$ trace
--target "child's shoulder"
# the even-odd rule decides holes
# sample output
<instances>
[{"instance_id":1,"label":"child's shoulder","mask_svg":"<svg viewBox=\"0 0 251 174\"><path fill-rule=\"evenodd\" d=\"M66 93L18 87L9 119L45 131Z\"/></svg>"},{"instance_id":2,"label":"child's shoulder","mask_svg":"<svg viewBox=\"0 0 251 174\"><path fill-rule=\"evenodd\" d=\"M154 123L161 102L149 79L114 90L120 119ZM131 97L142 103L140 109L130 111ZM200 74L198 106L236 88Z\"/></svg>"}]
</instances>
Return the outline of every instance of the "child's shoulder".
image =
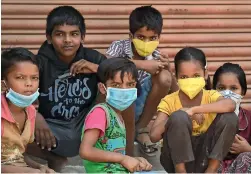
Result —
<instances>
[{"instance_id":1,"label":"child's shoulder","mask_svg":"<svg viewBox=\"0 0 251 174\"><path fill-rule=\"evenodd\" d=\"M109 111L109 109L107 105L105 104L107 103L101 103L94 105L90 111L89 113L93 113L91 112L96 111L98 110L101 111L105 113L108 113Z\"/></svg>"},{"instance_id":2,"label":"child's shoulder","mask_svg":"<svg viewBox=\"0 0 251 174\"><path fill-rule=\"evenodd\" d=\"M130 43L131 45L131 41L128 37L127 39L123 39L114 41L110 44L113 45L118 45L122 46Z\"/></svg>"},{"instance_id":3,"label":"child's shoulder","mask_svg":"<svg viewBox=\"0 0 251 174\"><path fill-rule=\"evenodd\" d=\"M179 91L175 91L177 92L174 92L165 96L163 99L164 100L167 102L168 101L172 101L176 99L178 97L179 97L178 93L179 95Z\"/></svg>"},{"instance_id":4,"label":"child's shoulder","mask_svg":"<svg viewBox=\"0 0 251 174\"><path fill-rule=\"evenodd\" d=\"M35 119L37 111L34 105L31 105L26 108L26 109L28 116L29 119L32 120L30 119Z\"/></svg>"},{"instance_id":5,"label":"child's shoulder","mask_svg":"<svg viewBox=\"0 0 251 174\"><path fill-rule=\"evenodd\" d=\"M242 107L239 108L245 113L245 116L246 114L249 118L251 122L251 109L249 110L246 109Z\"/></svg>"},{"instance_id":6,"label":"child's shoulder","mask_svg":"<svg viewBox=\"0 0 251 174\"><path fill-rule=\"evenodd\" d=\"M102 61L106 59L106 56L96 50L89 48L84 47L80 47L81 51L80 49L81 54L80 52L81 55L79 55L84 57L82 58L88 61L96 64L100 64Z\"/></svg>"},{"instance_id":7,"label":"child's shoulder","mask_svg":"<svg viewBox=\"0 0 251 174\"><path fill-rule=\"evenodd\" d=\"M216 90L210 89L212 90L203 90L203 94L206 95L212 96L213 95L217 95L221 96L221 94Z\"/></svg>"},{"instance_id":8,"label":"child's shoulder","mask_svg":"<svg viewBox=\"0 0 251 174\"><path fill-rule=\"evenodd\" d=\"M128 57L132 56L131 41L130 39L125 39L123 40L119 40L113 41L109 47L106 52L107 55L112 57L116 57L123 56L121 57L130 56Z\"/></svg>"}]
</instances>

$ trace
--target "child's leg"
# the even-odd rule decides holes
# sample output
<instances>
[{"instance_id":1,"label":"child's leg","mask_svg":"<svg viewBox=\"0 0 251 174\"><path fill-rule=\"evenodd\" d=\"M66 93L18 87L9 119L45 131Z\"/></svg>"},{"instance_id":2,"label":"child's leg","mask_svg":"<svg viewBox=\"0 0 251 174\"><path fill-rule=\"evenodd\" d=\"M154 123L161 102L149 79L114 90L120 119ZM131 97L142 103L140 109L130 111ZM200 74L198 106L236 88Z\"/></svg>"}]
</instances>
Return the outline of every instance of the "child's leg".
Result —
<instances>
[{"instance_id":1,"label":"child's leg","mask_svg":"<svg viewBox=\"0 0 251 174\"><path fill-rule=\"evenodd\" d=\"M19 166L7 165L1 165L1 172L4 173L39 173L42 172L38 169L36 169L29 167L23 167Z\"/></svg>"},{"instance_id":2,"label":"child's leg","mask_svg":"<svg viewBox=\"0 0 251 174\"><path fill-rule=\"evenodd\" d=\"M191 120L187 114L183 111L177 111L173 113L172 113L167 122L166 129L164 133L163 140L163 146L160 159L161 163L164 168L168 173L181 172L183 173L188 172L192 172L191 170L191 166L193 166L193 163L188 164L186 163L194 161L194 157L192 143L192 124Z\"/></svg>"},{"instance_id":3,"label":"child's leg","mask_svg":"<svg viewBox=\"0 0 251 174\"><path fill-rule=\"evenodd\" d=\"M144 108L142 114L139 119L137 126L139 129L142 128L146 127L151 120L154 114L156 113L157 107L160 101L163 97L167 95L170 90L172 79L171 73L167 70L162 70L158 75L152 76L152 87L149 94L148 94L147 98L143 107Z\"/></svg>"},{"instance_id":4,"label":"child's leg","mask_svg":"<svg viewBox=\"0 0 251 174\"><path fill-rule=\"evenodd\" d=\"M227 113L219 115L218 115L211 128L211 125L208 131L210 133L213 129L213 136L211 135L207 135L212 137L211 146L211 151L208 158L210 159L209 162L206 172L210 173L217 172L218 169L220 165L220 161L222 161L225 157L229 151L230 148L234 140L234 138L238 130L238 117L233 113Z\"/></svg>"},{"instance_id":5,"label":"child's leg","mask_svg":"<svg viewBox=\"0 0 251 174\"><path fill-rule=\"evenodd\" d=\"M46 150L42 150L40 147L41 146L36 145L36 143L31 143L33 144L29 144L26 151L28 154L45 160L48 162L48 167L52 169L57 172L60 172L61 170L65 165L67 161L67 158L65 157L60 156Z\"/></svg>"},{"instance_id":6,"label":"child's leg","mask_svg":"<svg viewBox=\"0 0 251 174\"><path fill-rule=\"evenodd\" d=\"M42 150L39 146L34 143L29 146L28 145L27 152L28 154L44 159L48 161L48 166L57 172L59 172L63 168L67 161L67 157L71 157L75 156L79 154L79 149L81 141L81 132L84 120L84 116L80 114L79 116L69 121L58 120L54 119L45 119L48 124L51 130L57 141L57 147L52 149L51 151L46 150Z\"/></svg>"},{"instance_id":7,"label":"child's leg","mask_svg":"<svg viewBox=\"0 0 251 174\"><path fill-rule=\"evenodd\" d=\"M137 105L137 101L136 104L136 110L137 112L137 108L141 107L143 110L142 112L141 110L141 114L137 123L137 128L139 133L137 137L136 138L139 143L144 144L148 147L150 147L143 151L147 152L150 156L152 152L156 151L156 148L150 146L154 145L151 141L148 132L150 131L146 127L149 123L153 117L156 112L158 104L163 97L167 95L170 90L171 85L172 81L172 77L170 72L166 70L162 70L158 75L152 76L152 80L150 82L150 86L147 93L146 98L142 101L144 101L142 105L142 106Z\"/></svg>"}]
</instances>

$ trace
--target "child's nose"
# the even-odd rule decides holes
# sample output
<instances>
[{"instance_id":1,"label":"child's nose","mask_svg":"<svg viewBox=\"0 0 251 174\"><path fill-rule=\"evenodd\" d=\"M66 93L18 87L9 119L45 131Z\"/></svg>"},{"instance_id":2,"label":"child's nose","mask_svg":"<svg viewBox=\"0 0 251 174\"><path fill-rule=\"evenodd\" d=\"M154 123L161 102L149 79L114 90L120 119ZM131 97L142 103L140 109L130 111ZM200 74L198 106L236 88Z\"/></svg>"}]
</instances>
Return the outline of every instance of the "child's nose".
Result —
<instances>
[{"instance_id":1,"label":"child's nose","mask_svg":"<svg viewBox=\"0 0 251 174\"><path fill-rule=\"evenodd\" d=\"M28 80L27 78L25 86L26 85L28 87L32 86L32 82L29 78Z\"/></svg>"},{"instance_id":2,"label":"child's nose","mask_svg":"<svg viewBox=\"0 0 251 174\"><path fill-rule=\"evenodd\" d=\"M70 42L71 41L71 37L68 35L66 35L65 38L64 42L65 41L66 42Z\"/></svg>"}]
</instances>

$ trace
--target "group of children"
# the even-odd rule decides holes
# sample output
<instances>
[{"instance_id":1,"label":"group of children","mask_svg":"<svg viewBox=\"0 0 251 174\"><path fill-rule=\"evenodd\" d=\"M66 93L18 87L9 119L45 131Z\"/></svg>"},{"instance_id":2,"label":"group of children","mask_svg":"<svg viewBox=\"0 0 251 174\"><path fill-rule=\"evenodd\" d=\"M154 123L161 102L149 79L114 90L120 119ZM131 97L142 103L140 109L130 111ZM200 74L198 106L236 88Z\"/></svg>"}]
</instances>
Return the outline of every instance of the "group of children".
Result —
<instances>
[{"instance_id":1,"label":"group of children","mask_svg":"<svg viewBox=\"0 0 251 174\"><path fill-rule=\"evenodd\" d=\"M150 6L139 7L132 11L129 22L129 39L114 41L108 49L105 56L94 50L83 47L86 30L84 19L80 12L70 6L61 6L52 10L47 17L46 32L47 40L43 43L36 56L24 48L13 48L2 52L1 62L2 74L1 79L3 92L1 98L1 136L2 140L1 167L3 173L47 173L60 172L67 162L67 158L80 154L87 173L106 173L150 171L153 167L145 158L133 156L134 140L138 142L142 151L150 156L154 155L158 149L156 143L163 138L160 161L166 171L171 173L176 172L251 172L251 113L240 106L241 101L247 90L246 74L238 64L226 63L219 68L214 74L212 90L208 73L206 57L202 50L191 47L182 48L174 57L175 77L170 68L168 56L162 53L157 49L163 25L163 20L160 12ZM47 160L48 166L37 163L29 156L35 156ZM157 117L150 130L147 126L157 111ZM39 104L37 112L32 103L38 99Z\"/></svg>"}]
</instances>

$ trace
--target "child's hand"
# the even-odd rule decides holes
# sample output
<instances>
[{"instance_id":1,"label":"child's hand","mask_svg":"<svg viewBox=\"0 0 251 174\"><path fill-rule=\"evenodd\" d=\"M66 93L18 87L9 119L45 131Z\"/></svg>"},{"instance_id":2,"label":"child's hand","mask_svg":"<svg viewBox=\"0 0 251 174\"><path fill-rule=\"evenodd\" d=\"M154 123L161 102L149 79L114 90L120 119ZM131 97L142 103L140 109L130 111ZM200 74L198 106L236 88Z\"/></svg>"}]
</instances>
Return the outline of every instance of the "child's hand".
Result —
<instances>
[{"instance_id":1,"label":"child's hand","mask_svg":"<svg viewBox=\"0 0 251 174\"><path fill-rule=\"evenodd\" d=\"M42 166L38 169L42 172L40 173L57 173L55 171L44 165L40 165Z\"/></svg>"},{"instance_id":2,"label":"child's hand","mask_svg":"<svg viewBox=\"0 0 251 174\"><path fill-rule=\"evenodd\" d=\"M145 71L153 75L156 75L157 74L168 65L168 63L159 61L157 60L146 60L145 59L144 64L143 66Z\"/></svg>"},{"instance_id":3,"label":"child's hand","mask_svg":"<svg viewBox=\"0 0 251 174\"><path fill-rule=\"evenodd\" d=\"M192 114L192 118L191 116L192 120L195 120L196 121L198 125L202 125L205 119L204 116L204 114L194 114L193 116Z\"/></svg>"},{"instance_id":4,"label":"child's hand","mask_svg":"<svg viewBox=\"0 0 251 174\"><path fill-rule=\"evenodd\" d=\"M193 111L193 107L188 109L186 108L181 109L186 112L190 117L191 119L196 121L198 125L199 125L203 124L205 117L204 119L204 114L198 114Z\"/></svg>"},{"instance_id":5,"label":"child's hand","mask_svg":"<svg viewBox=\"0 0 251 174\"><path fill-rule=\"evenodd\" d=\"M145 171L150 171L152 168L152 166L145 158L141 157L135 157L136 159L140 161L140 166L141 172L142 170Z\"/></svg>"},{"instance_id":6,"label":"child's hand","mask_svg":"<svg viewBox=\"0 0 251 174\"><path fill-rule=\"evenodd\" d=\"M125 155L123 159L120 163L120 164L131 172L134 172L140 170L140 161L135 158Z\"/></svg>"},{"instance_id":7,"label":"child's hand","mask_svg":"<svg viewBox=\"0 0 251 174\"><path fill-rule=\"evenodd\" d=\"M166 69L170 72L171 72L170 61L169 60L169 56L164 54L160 54L160 61L165 64L163 65L165 66L164 69Z\"/></svg>"},{"instance_id":8,"label":"child's hand","mask_svg":"<svg viewBox=\"0 0 251 174\"><path fill-rule=\"evenodd\" d=\"M231 147L230 150L231 153L234 154L239 154L245 152L249 152L251 151L251 147L247 141L246 139L241 136L237 134L236 135L234 141L234 142Z\"/></svg>"},{"instance_id":9,"label":"child's hand","mask_svg":"<svg viewBox=\"0 0 251 174\"><path fill-rule=\"evenodd\" d=\"M72 64L70 69L70 73L74 76L77 74L82 73L96 73L97 71L98 65L95 64L90 62L83 59L81 60L80 60Z\"/></svg>"},{"instance_id":10,"label":"child's hand","mask_svg":"<svg viewBox=\"0 0 251 174\"><path fill-rule=\"evenodd\" d=\"M35 127L35 139L37 144L41 146L42 149L45 149L46 146L49 152L52 148L52 147L56 147L56 140L49 127L47 123L43 117L40 113L37 113Z\"/></svg>"}]
</instances>

